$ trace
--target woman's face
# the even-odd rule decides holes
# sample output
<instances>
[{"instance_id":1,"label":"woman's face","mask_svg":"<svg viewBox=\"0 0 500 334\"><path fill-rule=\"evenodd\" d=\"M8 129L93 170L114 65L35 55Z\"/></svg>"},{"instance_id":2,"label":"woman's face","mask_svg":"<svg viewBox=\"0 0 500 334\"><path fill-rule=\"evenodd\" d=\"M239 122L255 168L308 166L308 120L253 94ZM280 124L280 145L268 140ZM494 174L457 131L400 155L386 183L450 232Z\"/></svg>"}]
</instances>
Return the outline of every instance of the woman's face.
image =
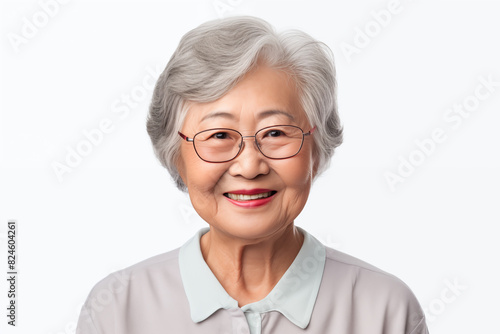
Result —
<instances>
[{"instance_id":1,"label":"woman's face","mask_svg":"<svg viewBox=\"0 0 500 334\"><path fill-rule=\"evenodd\" d=\"M308 197L313 175L314 158L313 153L313 138L306 136L301 150L295 157L281 160L272 160L262 155L255 146L252 138L246 138L243 149L234 160L222 163L211 163L201 160L197 155L191 142L182 141L179 160L177 164L180 175L187 187L192 204L200 216L214 228L229 236L249 240L255 240L271 237L292 223L304 207ZM267 126L278 125L296 125L306 132L312 129L299 102L294 81L284 73L264 66L259 66L244 77L237 85L224 96L215 102L192 104L187 114L181 132L191 138L200 131L213 128L228 128L237 130L244 136L252 136L259 130ZM254 194L271 192L272 196L267 199L246 200L234 194Z\"/></svg>"}]
</instances>

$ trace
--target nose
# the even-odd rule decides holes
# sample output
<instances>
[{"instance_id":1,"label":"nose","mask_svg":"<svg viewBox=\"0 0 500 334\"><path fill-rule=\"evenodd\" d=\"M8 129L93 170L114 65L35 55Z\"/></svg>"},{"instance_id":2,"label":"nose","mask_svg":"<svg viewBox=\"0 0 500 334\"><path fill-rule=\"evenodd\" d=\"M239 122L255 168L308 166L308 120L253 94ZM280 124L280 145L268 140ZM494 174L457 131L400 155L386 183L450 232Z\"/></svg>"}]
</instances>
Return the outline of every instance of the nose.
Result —
<instances>
[{"instance_id":1,"label":"nose","mask_svg":"<svg viewBox=\"0 0 500 334\"><path fill-rule=\"evenodd\" d=\"M255 140L255 136L243 136L242 147L237 157L231 161L231 165L229 169L229 174L233 176L241 176L247 179L253 179L260 175L264 175L268 174L270 169L267 158L259 151Z\"/></svg>"}]
</instances>

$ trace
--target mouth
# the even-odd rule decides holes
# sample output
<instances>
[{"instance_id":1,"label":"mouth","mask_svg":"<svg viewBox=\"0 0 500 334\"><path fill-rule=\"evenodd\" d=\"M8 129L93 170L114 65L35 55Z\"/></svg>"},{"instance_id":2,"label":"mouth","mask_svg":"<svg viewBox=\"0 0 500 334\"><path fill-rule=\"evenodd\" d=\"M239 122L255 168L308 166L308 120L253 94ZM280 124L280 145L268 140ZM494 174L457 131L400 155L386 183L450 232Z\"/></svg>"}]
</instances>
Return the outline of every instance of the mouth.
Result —
<instances>
[{"instance_id":1,"label":"mouth","mask_svg":"<svg viewBox=\"0 0 500 334\"><path fill-rule=\"evenodd\" d=\"M223 194L231 203L241 207L246 207L246 208L262 206L270 202L273 198L277 191L265 189L253 189L251 190L241 190L228 192Z\"/></svg>"},{"instance_id":2,"label":"mouth","mask_svg":"<svg viewBox=\"0 0 500 334\"><path fill-rule=\"evenodd\" d=\"M246 194L228 193L224 193L224 196L233 200L238 201L249 201L261 199L270 197L277 193L275 192L277 191L270 191L261 193L253 194Z\"/></svg>"}]
</instances>

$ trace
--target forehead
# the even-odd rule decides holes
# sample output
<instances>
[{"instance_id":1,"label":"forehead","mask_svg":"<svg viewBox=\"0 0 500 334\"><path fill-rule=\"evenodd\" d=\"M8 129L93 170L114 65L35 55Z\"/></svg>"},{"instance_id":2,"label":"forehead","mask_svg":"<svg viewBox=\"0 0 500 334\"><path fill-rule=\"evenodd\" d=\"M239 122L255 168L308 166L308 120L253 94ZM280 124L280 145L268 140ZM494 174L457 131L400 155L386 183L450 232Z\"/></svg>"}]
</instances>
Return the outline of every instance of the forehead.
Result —
<instances>
[{"instance_id":1,"label":"forehead","mask_svg":"<svg viewBox=\"0 0 500 334\"><path fill-rule=\"evenodd\" d=\"M285 72L260 65L244 76L240 82L221 98L215 101L206 103L191 103L184 124L189 127L196 125L210 124L218 121L229 122L252 122L256 123L268 120L281 120L287 123L303 125L306 117L300 102L297 86L293 78Z\"/></svg>"}]
</instances>

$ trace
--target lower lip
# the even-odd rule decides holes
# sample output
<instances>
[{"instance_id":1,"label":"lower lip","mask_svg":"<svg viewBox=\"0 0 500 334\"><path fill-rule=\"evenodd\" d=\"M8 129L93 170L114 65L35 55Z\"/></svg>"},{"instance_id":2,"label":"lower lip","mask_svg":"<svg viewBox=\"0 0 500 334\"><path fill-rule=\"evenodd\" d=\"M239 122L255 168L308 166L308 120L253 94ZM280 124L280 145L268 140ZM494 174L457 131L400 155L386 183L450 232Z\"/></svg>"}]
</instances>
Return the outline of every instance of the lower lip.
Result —
<instances>
[{"instance_id":1,"label":"lower lip","mask_svg":"<svg viewBox=\"0 0 500 334\"><path fill-rule=\"evenodd\" d=\"M238 201L225 197L228 201L235 205L240 207L247 208L259 207L264 205L270 202L273 198L275 194L272 195L272 196L265 198L258 199L254 200L242 201Z\"/></svg>"}]
</instances>

